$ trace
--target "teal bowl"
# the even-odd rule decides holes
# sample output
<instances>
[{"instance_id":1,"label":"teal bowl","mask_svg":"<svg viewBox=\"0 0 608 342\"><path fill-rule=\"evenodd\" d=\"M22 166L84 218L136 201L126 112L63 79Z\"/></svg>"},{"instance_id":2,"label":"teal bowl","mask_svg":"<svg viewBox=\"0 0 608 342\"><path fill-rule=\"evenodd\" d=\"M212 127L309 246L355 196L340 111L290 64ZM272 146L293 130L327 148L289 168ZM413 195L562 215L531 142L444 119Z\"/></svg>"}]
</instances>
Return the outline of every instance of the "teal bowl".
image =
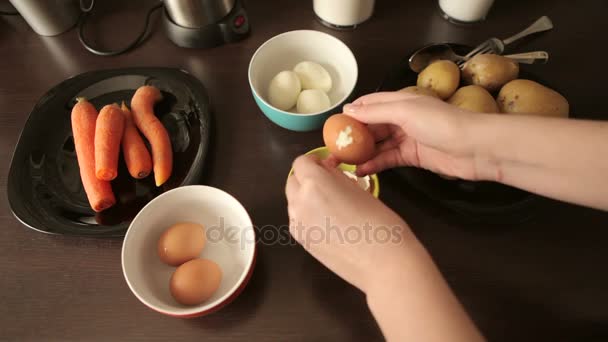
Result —
<instances>
[{"instance_id":1,"label":"teal bowl","mask_svg":"<svg viewBox=\"0 0 608 342\"><path fill-rule=\"evenodd\" d=\"M311 30L299 30L283 33L270 39L260 46L254 54L250 62L248 73L249 82L254 99L261 111L274 123L284 128L295 131L309 131L320 129L329 116L342 111L342 106L352 98L358 77L358 69L357 62L352 52L343 42L329 34ZM332 107L325 111L308 114L302 114L291 111L281 110L273 106L266 100L268 87L272 78L281 71L294 69L295 65L303 61L311 61L321 64L329 73L332 78L333 86L328 94Z\"/></svg>"}]
</instances>

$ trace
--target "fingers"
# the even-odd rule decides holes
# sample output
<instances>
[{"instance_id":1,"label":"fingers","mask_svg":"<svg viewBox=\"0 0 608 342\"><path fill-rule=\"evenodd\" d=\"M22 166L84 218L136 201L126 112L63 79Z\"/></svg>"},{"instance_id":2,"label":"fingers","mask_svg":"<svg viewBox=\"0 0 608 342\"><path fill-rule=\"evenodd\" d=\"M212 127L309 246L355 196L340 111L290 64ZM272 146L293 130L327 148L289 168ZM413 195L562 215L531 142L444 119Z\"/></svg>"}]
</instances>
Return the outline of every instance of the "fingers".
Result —
<instances>
[{"instance_id":1,"label":"fingers","mask_svg":"<svg viewBox=\"0 0 608 342\"><path fill-rule=\"evenodd\" d=\"M344 106L344 113L351 116L361 122L368 124L393 124L399 126L403 126L409 119L413 115L428 115L435 112L454 111L454 107L437 99L428 96L424 96L403 92L394 92L390 93L377 93L364 96L352 103Z\"/></svg>"},{"instance_id":2,"label":"fingers","mask_svg":"<svg viewBox=\"0 0 608 342\"><path fill-rule=\"evenodd\" d=\"M311 195L314 197L320 194L318 190L327 186L333 179L332 173L338 172L336 167L340 162L336 157L331 155L323 161L313 155L302 155L295 159L293 166L293 174L288 177L285 187L285 193L287 200L287 208L289 217L293 219L298 217L298 208L301 208L303 200L309 200Z\"/></svg>"},{"instance_id":3,"label":"fingers","mask_svg":"<svg viewBox=\"0 0 608 342\"><path fill-rule=\"evenodd\" d=\"M397 149L393 149L381 152L376 156L367 162L358 166L357 167L356 172L359 177L380 172L384 170L398 166L403 166L404 164L401 155Z\"/></svg>"},{"instance_id":4,"label":"fingers","mask_svg":"<svg viewBox=\"0 0 608 342\"><path fill-rule=\"evenodd\" d=\"M287 209L289 217L292 218L296 217L296 211L294 208L294 202L300 189L300 185L298 181L294 175L288 176L287 182L285 188L285 192L287 200Z\"/></svg>"},{"instance_id":5,"label":"fingers","mask_svg":"<svg viewBox=\"0 0 608 342\"><path fill-rule=\"evenodd\" d=\"M369 104L391 102L405 100L414 97L419 96L411 93L398 91L392 92L380 92L368 94L361 97L354 101L353 104L360 105L365 104Z\"/></svg>"},{"instance_id":6,"label":"fingers","mask_svg":"<svg viewBox=\"0 0 608 342\"><path fill-rule=\"evenodd\" d=\"M331 154L328 157L321 162L326 168L331 169L335 169L340 163L340 161L335 155Z\"/></svg>"},{"instance_id":7,"label":"fingers","mask_svg":"<svg viewBox=\"0 0 608 342\"><path fill-rule=\"evenodd\" d=\"M401 141L402 140L398 137L393 137L380 143L376 146L376 153L379 154L382 152L388 151L396 148L400 145Z\"/></svg>"},{"instance_id":8,"label":"fingers","mask_svg":"<svg viewBox=\"0 0 608 342\"><path fill-rule=\"evenodd\" d=\"M294 175L300 183L304 179L309 177L315 179L319 178L323 172L324 168L321 164L321 162L319 158L313 155L301 155L294 160L293 165Z\"/></svg>"},{"instance_id":9,"label":"fingers","mask_svg":"<svg viewBox=\"0 0 608 342\"><path fill-rule=\"evenodd\" d=\"M393 127L395 126L380 124L376 124L374 125L369 125L367 126L370 132L374 138L375 142L379 142L384 140L391 136L394 131Z\"/></svg>"},{"instance_id":10,"label":"fingers","mask_svg":"<svg viewBox=\"0 0 608 342\"><path fill-rule=\"evenodd\" d=\"M404 122L406 117L409 113L410 109L406 101L397 101L395 102L381 102L369 104L361 103L363 104L349 104L344 107L344 112L362 123L371 124L391 124L401 126Z\"/></svg>"},{"instance_id":11,"label":"fingers","mask_svg":"<svg viewBox=\"0 0 608 342\"><path fill-rule=\"evenodd\" d=\"M288 202L289 202L294 199L300 188L300 184L295 175L290 175L287 180L285 188L285 194Z\"/></svg>"}]
</instances>

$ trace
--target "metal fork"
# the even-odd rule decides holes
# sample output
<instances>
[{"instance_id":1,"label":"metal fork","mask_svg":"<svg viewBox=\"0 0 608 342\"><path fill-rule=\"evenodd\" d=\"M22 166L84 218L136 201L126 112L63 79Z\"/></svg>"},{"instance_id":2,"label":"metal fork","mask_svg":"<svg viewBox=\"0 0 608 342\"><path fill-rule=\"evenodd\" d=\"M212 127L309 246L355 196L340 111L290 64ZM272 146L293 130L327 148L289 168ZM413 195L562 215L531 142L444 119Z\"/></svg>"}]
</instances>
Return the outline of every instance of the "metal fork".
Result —
<instances>
[{"instance_id":1,"label":"metal fork","mask_svg":"<svg viewBox=\"0 0 608 342\"><path fill-rule=\"evenodd\" d=\"M471 58L479 54L501 54L505 51L505 46L529 35L536 33L547 31L552 29L553 25L549 17L545 16L542 16L527 28L517 34L513 35L513 36L503 40L496 38L491 38L480 44L474 49L464 56L462 60L457 62L459 67Z\"/></svg>"},{"instance_id":2,"label":"metal fork","mask_svg":"<svg viewBox=\"0 0 608 342\"><path fill-rule=\"evenodd\" d=\"M520 64L544 64L548 62L549 56L548 52L544 51L534 51L530 52L520 53L515 54L505 55L503 56L514 60ZM461 64L456 61L456 62L461 70L465 67L467 63L465 62ZM465 57L455 55L460 58L464 58Z\"/></svg>"}]
</instances>

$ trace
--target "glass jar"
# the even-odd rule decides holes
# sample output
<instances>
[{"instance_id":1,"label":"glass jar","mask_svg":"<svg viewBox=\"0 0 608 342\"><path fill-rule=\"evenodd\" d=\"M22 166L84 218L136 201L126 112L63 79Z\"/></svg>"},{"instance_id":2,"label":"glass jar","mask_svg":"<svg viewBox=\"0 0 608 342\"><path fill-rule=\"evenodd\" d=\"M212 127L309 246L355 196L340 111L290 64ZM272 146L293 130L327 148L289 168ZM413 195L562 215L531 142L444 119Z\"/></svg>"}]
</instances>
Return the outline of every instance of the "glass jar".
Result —
<instances>
[{"instance_id":1,"label":"glass jar","mask_svg":"<svg viewBox=\"0 0 608 342\"><path fill-rule=\"evenodd\" d=\"M493 4L494 0L439 0L439 7L444 18L452 22L459 23L473 23L485 20L488 13Z\"/></svg>"},{"instance_id":2,"label":"glass jar","mask_svg":"<svg viewBox=\"0 0 608 342\"><path fill-rule=\"evenodd\" d=\"M316 17L326 26L337 29L353 29L362 23L366 21L372 16L375 4L375 0L313 0L313 7Z\"/></svg>"}]
</instances>

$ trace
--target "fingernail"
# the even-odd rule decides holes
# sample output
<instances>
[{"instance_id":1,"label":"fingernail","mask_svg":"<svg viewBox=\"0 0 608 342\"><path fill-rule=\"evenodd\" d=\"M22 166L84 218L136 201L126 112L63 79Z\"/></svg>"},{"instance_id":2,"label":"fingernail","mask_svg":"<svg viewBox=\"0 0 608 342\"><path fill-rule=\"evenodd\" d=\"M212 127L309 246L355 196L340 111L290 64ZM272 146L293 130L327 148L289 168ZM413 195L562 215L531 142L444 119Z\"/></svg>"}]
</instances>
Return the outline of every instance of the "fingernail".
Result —
<instances>
[{"instance_id":1,"label":"fingernail","mask_svg":"<svg viewBox=\"0 0 608 342\"><path fill-rule=\"evenodd\" d=\"M361 105L356 103L352 103L344 106L344 110L346 113L355 114L358 112L361 107Z\"/></svg>"}]
</instances>

